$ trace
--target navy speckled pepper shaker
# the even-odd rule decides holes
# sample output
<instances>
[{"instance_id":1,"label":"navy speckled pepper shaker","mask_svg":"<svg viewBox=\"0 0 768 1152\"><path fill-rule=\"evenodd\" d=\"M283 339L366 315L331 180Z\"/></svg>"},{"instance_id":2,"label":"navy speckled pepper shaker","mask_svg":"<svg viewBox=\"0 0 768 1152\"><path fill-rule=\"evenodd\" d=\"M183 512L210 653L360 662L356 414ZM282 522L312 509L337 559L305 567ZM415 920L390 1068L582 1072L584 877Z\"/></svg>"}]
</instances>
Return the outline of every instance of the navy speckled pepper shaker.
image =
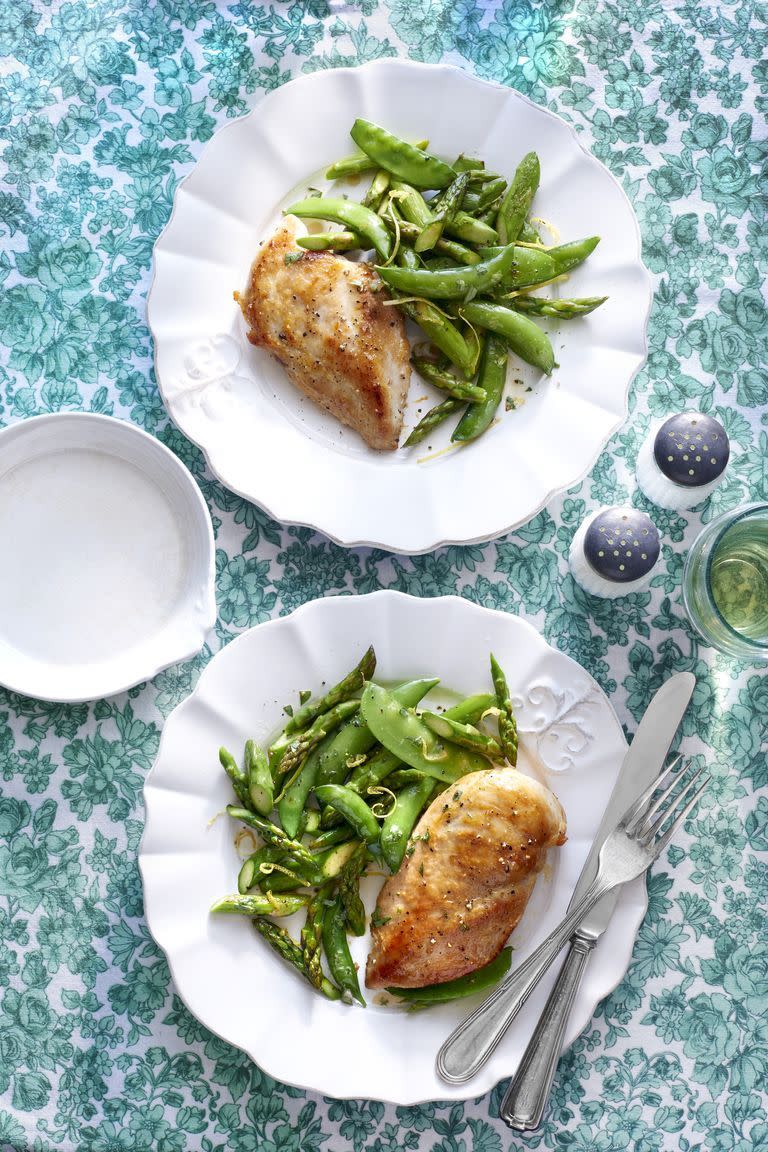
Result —
<instances>
[{"instance_id":1,"label":"navy speckled pepper shaker","mask_svg":"<svg viewBox=\"0 0 768 1152\"><path fill-rule=\"evenodd\" d=\"M687 510L703 502L723 480L730 455L729 438L721 423L711 416L695 412L684 412L671 417L652 430L642 447L638 456L636 471L638 485L648 499L658 506L677 511Z\"/></svg>"},{"instance_id":2,"label":"navy speckled pepper shaker","mask_svg":"<svg viewBox=\"0 0 768 1152\"><path fill-rule=\"evenodd\" d=\"M659 533L649 515L632 507L616 507L601 510L586 519L575 534L570 551L570 565L574 579L591 594L606 598L618 598L647 588L660 553Z\"/></svg>"}]
</instances>

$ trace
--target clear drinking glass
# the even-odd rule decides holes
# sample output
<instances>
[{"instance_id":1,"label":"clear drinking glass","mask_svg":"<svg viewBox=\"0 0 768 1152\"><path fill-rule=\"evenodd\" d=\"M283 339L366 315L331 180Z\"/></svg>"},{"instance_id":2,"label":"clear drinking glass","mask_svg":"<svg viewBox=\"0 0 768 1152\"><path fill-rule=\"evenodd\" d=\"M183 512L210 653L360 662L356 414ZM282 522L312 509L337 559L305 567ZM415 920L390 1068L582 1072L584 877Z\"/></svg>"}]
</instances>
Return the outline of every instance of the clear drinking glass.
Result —
<instances>
[{"instance_id":1,"label":"clear drinking glass","mask_svg":"<svg viewBox=\"0 0 768 1152\"><path fill-rule=\"evenodd\" d=\"M753 504L722 515L714 520L701 532L690 549L683 575L683 597L687 612L696 629L707 642L721 651L745 661L768 661L768 504Z\"/></svg>"}]
</instances>

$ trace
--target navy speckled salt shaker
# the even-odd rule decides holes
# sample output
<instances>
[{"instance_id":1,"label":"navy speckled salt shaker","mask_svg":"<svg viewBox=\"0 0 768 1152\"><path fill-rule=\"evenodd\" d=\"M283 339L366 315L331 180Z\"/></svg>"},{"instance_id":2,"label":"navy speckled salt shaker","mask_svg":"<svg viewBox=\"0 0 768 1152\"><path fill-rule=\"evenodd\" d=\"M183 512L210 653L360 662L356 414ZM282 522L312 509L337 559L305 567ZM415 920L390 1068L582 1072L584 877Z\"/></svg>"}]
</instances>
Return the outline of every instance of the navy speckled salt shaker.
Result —
<instances>
[{"instance_id":1,"label":"navy speckled salt shaker","mask_svg":"<svg viewBox=\"0 0 768 1152\"><path fill-rule=\"evenodd\" d=\"M648 499L657 506L677 511L687 510L704 501L723 480L730 455L729 438L721 423L711 416L696 412L684 412L671 417L652 429L638 456L636 471L638 485Z\"/></svg>"},{"instance_id":2,"label":"navy speckled salt shaker","mask_svg":"<svg viewBox=\"0 0 768 1152\"><path fill-rule=\"evenodd\" d=\"M572 576L591 595L614 599L645 589L649 583L660 552L659 533L649 516L638 509L622 506L600 510L585 520L574 536L569 555Z\"/></svg>"}]
</instances>

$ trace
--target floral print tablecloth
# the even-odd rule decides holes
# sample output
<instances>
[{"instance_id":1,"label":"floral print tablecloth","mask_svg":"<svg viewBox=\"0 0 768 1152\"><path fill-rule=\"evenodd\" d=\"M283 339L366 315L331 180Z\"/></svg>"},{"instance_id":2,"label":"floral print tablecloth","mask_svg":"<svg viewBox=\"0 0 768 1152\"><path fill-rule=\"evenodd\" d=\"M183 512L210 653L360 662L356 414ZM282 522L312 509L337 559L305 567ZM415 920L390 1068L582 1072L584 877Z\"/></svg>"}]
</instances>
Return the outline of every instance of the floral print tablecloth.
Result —
<instances>
[{"instance_id":1,"label":"floral print tablecloth","mask_svg":"<svg viewBox=\"0 0 768 1152\"><path fill-rule=\"evenodd\" d=\"M750 497L768 499L767 315L760 289L768 258L765 198L766 8L755 0L549 0L313 0L265 3L197 0L10 0L0 8L0 236L0 424L43 412L86 409L131 419L170 446L192 471L210 506L216 528L219 622L201 656L120 697L88 706L52 706L0 692L0 1149L188 1152L344 1149L492 1152L509 1149L753 1152L768 1148L765 1084L768 1071L768 769L765 739L768 680L758 669L730 663L699 642L684 619L679 591L683 555L702 522ZM674 670L692 669L699 681L684 727L684 751L711 764L713 782L699 811L650 877L650 906L626 977L560 1063L551 1114L538 1134L515 1137L498 1120L499 1091L468 1104L396 1108L369 1101L337 1102L278 1084L192 1018L175 994L164 958L147 933L136 857L143 817L141 790L167 713L188 694L207 659L238 632L318 596L363 593L381 586L428 597L449 592L526 616L598 678L630 734L655 688ZM519 89L566 118L623 183L641 221L644 258L656 280L648 363L633 387L630 418L585 480L506 540L408 559L368 550L344 551L306 530L282 527L214 481L197 451L169 424L155 386L144 310L153 242L169 216L174 188L217 127L252 107L265 92L303 72L396 55L457 65ZM634 461L650 419L688 405L711 411L726 425L735 450L729 478L703 512L680 515L651 510L664 535L663 558L650 592L607 603L584 595L567 574L566 553L577 523L598 504L626 500L647 507L634 482Z\"/></svg>"}]
</instances>

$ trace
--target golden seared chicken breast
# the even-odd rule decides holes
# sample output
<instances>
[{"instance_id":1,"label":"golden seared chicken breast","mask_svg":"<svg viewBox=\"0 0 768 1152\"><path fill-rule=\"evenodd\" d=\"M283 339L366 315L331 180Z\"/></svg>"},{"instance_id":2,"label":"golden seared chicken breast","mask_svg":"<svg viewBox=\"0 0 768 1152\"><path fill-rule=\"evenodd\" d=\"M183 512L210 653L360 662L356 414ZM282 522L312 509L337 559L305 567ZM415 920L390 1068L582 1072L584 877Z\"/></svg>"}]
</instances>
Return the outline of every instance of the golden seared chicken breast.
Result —
<instances>
[{"instance_id":1,"label":"golden seared chicken breast","mask_svg":"<svg viewBox=\"0 0 768 1152\"><path fill-rule=\"evenodd\" d=\"M366 983L369 988L386 986L416 988L452 980L483 966L496 957L521 918L550 846L565 843L566 821L560 802L544 785L514 769L501 767L467 775L433 801L415 828L400 871L388 878L380 893L372 923L372 944L367 964Z\"/></svg>"},{"instance_id":2,"label":"golden seared chicken breast","mask_svg":"<svg viewBox=\"0 0 768 1152\"><path fill-rule=\"evenodd\" d=\"M356 430L371 448L382 450L397 449L410 375L409 349L402 317L396 308L384 306L387 294L374 289L381 284L372 268L329 252L305 252L295 244L295 236L304 232L304 227L295 217L289 217L264 245L253 263L246 294L237 297L249 327L248 338L254 344L266 349L281 362L296 387L346 425Z\"/></svg>"}]
</instances>

